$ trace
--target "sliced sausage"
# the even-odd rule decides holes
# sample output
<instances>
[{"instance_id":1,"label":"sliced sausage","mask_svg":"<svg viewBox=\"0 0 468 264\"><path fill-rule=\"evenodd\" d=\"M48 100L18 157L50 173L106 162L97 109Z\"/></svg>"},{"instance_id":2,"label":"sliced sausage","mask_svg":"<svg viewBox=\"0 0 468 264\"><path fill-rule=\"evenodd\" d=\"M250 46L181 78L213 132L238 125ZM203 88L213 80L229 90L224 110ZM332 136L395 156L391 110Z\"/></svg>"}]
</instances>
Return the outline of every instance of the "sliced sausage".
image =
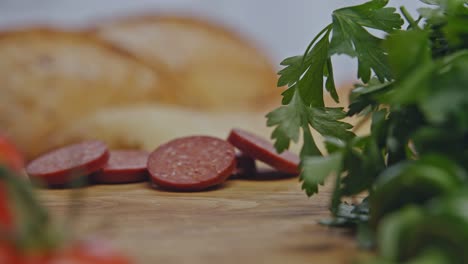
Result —
<instances>
[{"instance_id":1,"label":"sliced sausage","mask_svg":"<svg viewBox=\"0 0 468 264\"><path fill-rule=\"evenodd\" d=\"M92 176L93 182L98 183L124 183L139 182L147 180L148 177L147 164L149 153L145 151L135 150L112 150L107 164L99 171Z\"/></svg>"},{"instance_id":2,"label":"sliced sausage","mask_svg":"<svg viewBox=\"0 0 468 264\"><path fill-rule=\"evenodd\" d=\"M38 179L49 185L57 186L62 186L68 184L74 177L79 176L88 175L97 171L104 167L108 160L109 154L106 144L100 141L94 140L90 140L57 149L40 156L36 159L27 164L26 171L29 177Z\"/></svg>"},{"instance_id":3,"label":"sliced sausage","mask_svg":"<svg viewBox=\"0 0 468 264\"><path fill-rule=\"evenodd\" d=\"M255 175L257 171L255 160L251 157L242 152L237 152L236 155L236 168L233 175L232 176L236 178L246 177L250 177L255 176Z\"/></svg>"},{"instance_id":4,"label":"sliced sausage","mask_svg":"<svg viewBox=\"0 0 468 264\"><path fill-rule=\"evenodd\" d=\"M235 150L231 144L224 140L207 136L192 136L176 139L171 141L158 147L155 151L150 154L147 167L153 182L162 188L173 190L190 191L196 191L201 190L223 183L234 171L236 167Z\"/></svg>"},{"instance_id":5,"label":"sliced sausage","mask_svg":"<svg viewBox=\"0 0 468 264\"><path fill-rule=\"evenodd\" d=\"M271 142L257 135L240 129L233 129L230 133L228 139L229 142L245 154L253 158L261 161L282 172L294 174L298 174L299 172L298 166L300 161L298 156L293 153L288 151L278 154Z\"/></svg>"}]
</instances>

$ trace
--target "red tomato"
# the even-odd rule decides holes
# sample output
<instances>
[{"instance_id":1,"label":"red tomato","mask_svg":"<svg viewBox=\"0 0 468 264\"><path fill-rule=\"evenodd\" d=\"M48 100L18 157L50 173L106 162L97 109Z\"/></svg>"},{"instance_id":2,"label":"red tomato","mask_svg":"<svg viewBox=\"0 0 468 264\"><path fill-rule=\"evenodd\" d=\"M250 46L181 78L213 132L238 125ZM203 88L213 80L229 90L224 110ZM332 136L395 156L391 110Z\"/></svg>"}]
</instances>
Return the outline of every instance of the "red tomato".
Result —
<instances>
[{"instance_id":1,"label":"red tomato","mask_svg":"<svg viewBox=\"0 0 468 264\"><path fill-rule=\"evenodd\" d=\"M49 255L45 254L36 253L34 254L26 254L28 255L23 254L18 257L19 261L17 264L48 264L51 258Z\"/></svg>"},{"instance_id":2,"label":"red tomato","mask_svg":"<svg viewBox=\"0 0 468 264\"><path fill-rule=\"evenodd\" d=\"M130 259L113 248L109 246L109 244L104 241L98 240L86 240L75 244L70 248L59 254L55 257L49 262L46 264L131 264Z\"/></svg>"},{"instance_id":3,"label":"red tomato","mask_svg":"<svg viewBox=\"0 0 468 264\"><path fill-rule=\"evenodd\" d=\"M49 257L47 255L36 253L38 254L25 254L19 251L14 247L13 246L9 246L6 244L4 244L0 246L0 263L5 264L45 264L49 263L48 261Z\"/></svg>"},{"instance_id":4,"label":"red tomato","mask_svg":"<svg viewBox=\"0 0 468 264\"><path fill-rule=\"evenodd\" d=\"M23 169L24 165L24 161L22 156L17 148L12 142L8 140L6 136L5 136L0 133L0 165L5 165L10 168L18 172L19 172Z\"/></svg>"},{"instance_id":5,"label":"red tomato","mask_svg":"<svg viewBox=\"0 0 468 264\"><path fill-rule=\"evenodd\" d=\"M0 184L0 230L3 231L7 231L12 230L13 226L13 217L11 209L8 201L9 201L7 193L5 186L1 181ZM3 262L0 261L0 263L5 263Z\"/></svg>"},{"instance_id":6,"label":"red tomato","mask_svg":"<svg viewBox=\"0 0 468 264\"><path fill-rule=\"evenodd\" d=\"M20 257L18 253L15 249L14 247L10 246L9 245L2 242L0 242L0 263L17 264L23 264L23 263L20 259Z\"/></svg>"},{"instance_id":7,"label":"red tomato","mask_svg":"<svg viewBox=\"0 0 468 264\"><path fill-rule=\"evenodd\" d=\"M22 156L14 144L11 143L5 136L0 133L0 166L6 166L11 169L17 172L21 173L24 166L24 162ZM13 228L13 217L8 197L8 193L6 187L4 183L0 182L0 229L8 231Z\"/></svg>"}]
</instances>

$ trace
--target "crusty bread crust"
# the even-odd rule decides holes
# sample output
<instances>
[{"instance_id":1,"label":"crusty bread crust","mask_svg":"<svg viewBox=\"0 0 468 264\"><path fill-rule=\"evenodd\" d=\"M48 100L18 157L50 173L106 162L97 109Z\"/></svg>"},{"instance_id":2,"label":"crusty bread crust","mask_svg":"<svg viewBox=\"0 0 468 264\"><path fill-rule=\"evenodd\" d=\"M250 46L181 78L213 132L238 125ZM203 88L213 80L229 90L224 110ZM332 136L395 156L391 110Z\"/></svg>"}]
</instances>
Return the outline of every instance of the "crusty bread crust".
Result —
<instances>
[{"instance_id":1,"label":"crusty bread crust","mask_svg":"<svg viewBox=\"0 0 468 264\"><path fill-rule=\"evenodd\" d=\"M140 59L131 52L116 45L97 36L91 30L76 30L72 31L50 26L36 26L34 27L30 27L12 28L0 31L0 40L12 38L16 37L21 38L27 36L38 36L39 38L50 39L58 37L66 37L71 40L92 42L104 49L120 54L120 56L125 57L140 63L148 65L147 63ZM155 61L149 65L162 74L170 75L167 68L162 62Z\"/></svg>"},{"instance_id":2,"label":"crusty bread crust","mask_svg":"<svg viewBox=\"0 0 468 264\"><path fill-rule=\"evenodd\" d=\"M258 55L256 50L240 39L218 27L199 20L169 17L157 17L158 21L175 20L178 27L187 23L190 27L199 22L202 29L212 31L231 42L235 42L234 46L249 56L255 56L253 61L235 60L207 56L183 63L183 67L174 69L170 67L171 61L159 61L156 57L146 61L143 55L118 46L96 36L96 32L71 32L47 27L29 28L14 31L0 32L0 130L6 132L17 142L28 158L32 158L45 151L61 145L85 139L98 138L104 140L113 148L140 148L151 150L159 144L175 137L198 133L224 137L233 126L249 129L268 137L271 129L265 126L264 114L280 102L280 89L275 87L276 77L272 66L264 56ZM257 90L258 98L242 89L242 83L248 83L247 87ZM188 101L181 100L175 91L179 85L184 86L183 95ZM349 88L338 91L345 102ZM125 25L140 24L142 17L133 21L127 20ZM189 108L180 108L181 105L200 109L195 112ZM176 104L171 107L159 105L161 103ZM220 110L236 110L236 112L224 113ZM224 81L234 85L223 86ZM217 110L211 113L203 110ZM212 103L221 101L222 105Z\"/></svg>"},{"instance_id":3,"label":"crusty bread crust","mask_svg":"<svg viewBox=\"0 0 468 264\"><path fill-rule=\"evenodd\" d=\"M156 62L149 65L131 54L88 33L80 32L68 32L58 29L40 27L42 28L28 28L0 33L0 128L12 137L29 158L34 156L50 147L51 135L76 119L104 107L119 105L131 105L161 101L170 101L171 94L167 93L168 75L161 63L158 67Z\"/></svg>"},{"instance_id":4,"label":"crusty bread crust","mask_svg":"<svg viewBox=\"0 0 468 264\"><path fill-rule=\"evenodd\" d=\"M141 59L149 63L153 60L163 61L173 73L177 81L173 90L176 100L173 104L205 110L225 111L234 110L262 110L267 109L280 101L280 90L276 88L277 76L275 67L264 53L238 34L221 26L199 18L172 15L145 15L141 16L112 19L99 23L91 32L134 54Z\"/></svg>"}]
</instances>

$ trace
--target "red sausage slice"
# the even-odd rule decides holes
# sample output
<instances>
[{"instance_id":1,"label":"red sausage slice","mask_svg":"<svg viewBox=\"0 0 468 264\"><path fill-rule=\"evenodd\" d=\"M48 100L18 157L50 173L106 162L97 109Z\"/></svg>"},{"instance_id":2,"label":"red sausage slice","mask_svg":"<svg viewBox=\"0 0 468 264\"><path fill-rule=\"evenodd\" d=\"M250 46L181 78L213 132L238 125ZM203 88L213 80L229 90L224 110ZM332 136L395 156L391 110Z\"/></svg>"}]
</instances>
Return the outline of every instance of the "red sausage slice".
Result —
<instances>
[{"instance_id":1,"label":"red sausage slice","mask_svg":"<svg viewBox=\"0 0 468 264\"><path fill-rule=\"evenodd\" d=\"M298 174L299 172L298 166L300 161L298 156L291 152L285 151L280 154L277 153L272 143L265 139L252 133L239 129L233 129L228 137L228 141L237 148L247 155L253 158L264 162L265 163L282 172L294 174Z\"/></svg>"},{"instance_id":2,"label":"red sausage slice","mask_svg":"<svg viewBox=\"0 0 468 264\"><path fill-rule=\"evenodd\" d=\"M99 183L125 183L145 181L148 177L147 164L149 153L145 151L133 150L114 150L110 152L110 156L108 162L103 168L92 176L94 182Z\"/></svg>"},{"instance_id":3,"label":"red sausage slice","mask_svg":"<svg viewBox=\"0 0 468 264\"><path fill-rule=\"evenodd\" d=\"M70 182L74 176L81 175L88 175L101 169L108 162L109 154L106 144L100 141L94 140L90 140L60 148L47 153L39 157L28 164L26 168L29 177L33 178L37 178L50 185L54 185L62 186Z\"/></svg>"},{"instance_id":4,"label":"red sausage slice","mask_svg":"<svg viewBox=\"0 0 468 264\"><path fill-rule=\"evenodd\" d=\"M255 175L257 171L255 160L251 157L242 152L237 152L236 155L236 165L237 163L236 169L234 172L233 177L244 177L255 176Z\"/></svg>"},{"instance_id":5,"label":"red sausage slice","mask_svg":"<svg viewBox=\"0 0 468 264\"><path fill-rule=\"evenodd\" d=\"M192 136L176 139L171 141L158 147L155 151L150 154L147 167L153 182L157 185L166 189L186 191L196 191L201 190L223 183L234 171L236 167L235 150L231 144L224 140L207 136Z\"/></svg>"}]
</instances>

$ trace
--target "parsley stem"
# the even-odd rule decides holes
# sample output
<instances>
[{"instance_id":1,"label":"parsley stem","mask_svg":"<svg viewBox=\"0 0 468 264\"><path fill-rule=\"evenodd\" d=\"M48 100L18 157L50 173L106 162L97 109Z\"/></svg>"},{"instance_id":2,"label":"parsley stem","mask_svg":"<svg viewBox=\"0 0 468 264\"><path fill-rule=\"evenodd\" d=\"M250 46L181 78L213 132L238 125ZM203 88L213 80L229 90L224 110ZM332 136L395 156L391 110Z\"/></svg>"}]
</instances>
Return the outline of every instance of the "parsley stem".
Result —
<instances>
[{"instance_id":1,"label":"parsley stem","mask_svg":"<svg viewBox=\"0 0 468 264\"><path fill-rule=\"evenodd\" d=\"M318 33L310 43L307 47L302 58L301 67L303 66L308 53L309 53L311 49L317 40L326 32L331 30L332 26L332 24L330 24L327 26Z\"/></svg>"},{"instance_id":2,"label":"parsley stem","mask_svg":"<svg viewBox=\"0 0 468 264\"><path fill-rule=\"evenodd\" d=\"M419 28L418 24L414 19L409 13L405 7L401 5L400 10L405 18L408 22L410 24L408 28L412 28L416 29Z\"/></svg>"},{"instance_id":3,"label":"parsley stem","mask_svg":"<svg viewBox=\"0 0 468 264\"><path fill-rule=\"evenodd\" d=\"M455 61L456 61L461 58L466 57L468 58L468 51L462 50L463 51L459 51L447 56L442 60L441 60L443 65L449 65Z\"/></svg>"}]
</instances>

